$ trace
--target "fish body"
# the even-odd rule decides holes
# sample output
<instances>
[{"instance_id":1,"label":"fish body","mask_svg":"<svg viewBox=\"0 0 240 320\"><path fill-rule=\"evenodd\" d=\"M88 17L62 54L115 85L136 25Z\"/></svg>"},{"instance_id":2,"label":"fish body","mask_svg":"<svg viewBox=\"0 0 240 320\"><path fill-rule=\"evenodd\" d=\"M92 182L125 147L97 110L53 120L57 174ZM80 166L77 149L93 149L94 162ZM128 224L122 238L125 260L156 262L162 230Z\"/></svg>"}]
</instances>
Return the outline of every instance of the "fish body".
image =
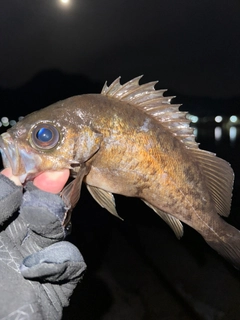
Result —
<instances>
[{"instance_id":1,"label":"fish body","mask_svg":"<svg viewBox=\"0 0 240 320\"><path fill-rule=\"evenodd\" d=\"M73 209L79 198L81 184L84 181L95 200L113 214L118 216L115 206L114 193L141 199L159 215L173 230L179 239L183 234L182 221L200 233L210 246L232 263L235 267L240 267L240 235L238 230L223 220L220 215L227 217L230 211L234 174L229 164L212 153L199 149L185 112L180 112L178 105L171 104L171 97L163 96L164 90L155 90L155 82L139 85L140 76L122 85L118 77L109 87L105 84L101 94L89 94L72 97L30 114L1 136L0 145L4 166L11 166L14 174L21 177L22 182L30 180L43 171L69 168L75 180L64 189L63 195Z\"/></svg>"}]
</instances>

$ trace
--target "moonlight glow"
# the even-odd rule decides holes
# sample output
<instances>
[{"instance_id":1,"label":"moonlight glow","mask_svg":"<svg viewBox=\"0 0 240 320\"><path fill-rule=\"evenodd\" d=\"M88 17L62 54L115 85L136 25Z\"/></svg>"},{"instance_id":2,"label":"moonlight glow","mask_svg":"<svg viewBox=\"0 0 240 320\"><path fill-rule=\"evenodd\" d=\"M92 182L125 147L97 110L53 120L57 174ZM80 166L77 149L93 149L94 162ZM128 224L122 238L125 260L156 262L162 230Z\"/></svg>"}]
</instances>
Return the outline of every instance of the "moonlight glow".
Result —
<instances>
[{"instance_id":1,"label":"moonlight glow","mask_svg":"<svg viewBox=\"0 0 240 320\"><path fill-rule=\"evenodd\" d=\"M69 10L71 7L72 9L73 1L71 0L58 0L58 3L59 7Z\"/></svg>"},{"instance_id":2,"label":"moonlight glow","mask_svg":"<svg viewBox=\"0 0 240 320\"><path fill-rule=\"evenodd\" d=\"M64 5L69 5L70 4L70 0L60 0L60 2Z\"/></svg>"}]
</instances>

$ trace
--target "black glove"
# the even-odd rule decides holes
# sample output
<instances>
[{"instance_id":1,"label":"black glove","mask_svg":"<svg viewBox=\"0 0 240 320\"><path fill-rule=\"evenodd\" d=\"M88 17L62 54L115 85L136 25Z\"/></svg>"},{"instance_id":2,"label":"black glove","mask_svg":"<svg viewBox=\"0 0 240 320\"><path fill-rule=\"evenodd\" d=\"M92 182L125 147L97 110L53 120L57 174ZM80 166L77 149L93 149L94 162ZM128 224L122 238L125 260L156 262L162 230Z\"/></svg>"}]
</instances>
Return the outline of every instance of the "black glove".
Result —
<instances>
[{"instance_id":1,"label":"black glove","mask_svg":"<svg viewBox=\"0 0 240 320\"><path fill-rule=\"evenodd\" d=\"M9 320L16 319L47 320L62 319L62 307L68 306L71 294L83 275L86 265L80 252L73 244L63 240L69 228L62 227L62 223L66 209L60 196L41 191L35 187L29 182L24 193L22 187L16 186L11 180L0 174L0 280L0 319ZM15 211L20 207L19 213Z\"/></svg>"}]
</instances>

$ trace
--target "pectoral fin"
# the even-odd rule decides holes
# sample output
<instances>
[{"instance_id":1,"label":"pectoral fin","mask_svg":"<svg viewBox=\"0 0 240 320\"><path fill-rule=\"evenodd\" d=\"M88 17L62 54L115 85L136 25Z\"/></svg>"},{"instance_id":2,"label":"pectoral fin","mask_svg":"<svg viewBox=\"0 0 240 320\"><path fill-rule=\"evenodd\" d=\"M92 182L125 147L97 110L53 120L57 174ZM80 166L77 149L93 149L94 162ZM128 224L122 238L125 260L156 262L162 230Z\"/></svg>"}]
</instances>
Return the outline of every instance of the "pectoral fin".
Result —
<instances>
[{"instance_id":1,"label":"pectoral fin","mask_svg":"<svg viewBox=\"0 0 240 320\"><path fill-rule=\"evenodd\" d=\"M79 170L77 174L75 179L70 182L61 192L61 196L67 208L64 219L63 224L64 225L66 226L68 222L69 222L71 217L71 213L73 209L76 205L80 197L82 184L83 179L88 172L88 170L85 165L82 165Z\"/></svg>"},{"instance_id":2,"label":"pectoral fin","mask_svg":"<svg viewBox=\"0 0 240 320\"><path fill-rule=\"evenodd\" d=\"M184 231L183 230L183 226L181 222L181 221L159 209L153 206L146 201L142 199L143 202L157 213L172 229L174 232L177 238L180 239L183 235Z\"/></svg>"},{"instance_id":3,"label":"pectoral fin","mask_svg":"<svg viewBox=\"0 0 240 320\"><path fill-rule=\"evenodd\" d=\"M106 209L112 214L117 217L123 220L118 214L116 210L116 206L115 201L113 194L109 192L99 188L93 186L87 185L87 188L90 193L97 203L102 207Z\"/></svg>"}]
</instances>

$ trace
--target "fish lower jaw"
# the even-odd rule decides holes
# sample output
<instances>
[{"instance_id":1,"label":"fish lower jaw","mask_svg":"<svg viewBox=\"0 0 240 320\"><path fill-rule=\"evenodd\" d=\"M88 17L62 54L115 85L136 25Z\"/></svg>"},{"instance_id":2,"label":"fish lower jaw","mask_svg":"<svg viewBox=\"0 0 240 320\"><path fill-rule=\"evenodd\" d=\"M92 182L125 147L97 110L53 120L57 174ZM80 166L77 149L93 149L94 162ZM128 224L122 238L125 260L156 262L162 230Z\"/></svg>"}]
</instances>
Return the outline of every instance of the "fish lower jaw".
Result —
<instances>
[{"instance_id":1,"label":"fish lower jaw","mask_svg":"<svg viewBox=\"0 0 240 320\"><path fill-rule=\"evenodd\" d=\"M17 176L23 186L26 182L30 181L33 181L34 179L40 172L35 172L35 171L33 172L28 172Z\"/></svg>"},{"instance_id":2,"label":"fish lower jaw","mask_svg":"<svg viewBox=\"0 0 240 320\"><path fill-rule=\"evenodd\" d=\"M26 182L27 174L28 173L18 176L19 179L22 185L23 184Z\"/></svg>"}]
</instances>

